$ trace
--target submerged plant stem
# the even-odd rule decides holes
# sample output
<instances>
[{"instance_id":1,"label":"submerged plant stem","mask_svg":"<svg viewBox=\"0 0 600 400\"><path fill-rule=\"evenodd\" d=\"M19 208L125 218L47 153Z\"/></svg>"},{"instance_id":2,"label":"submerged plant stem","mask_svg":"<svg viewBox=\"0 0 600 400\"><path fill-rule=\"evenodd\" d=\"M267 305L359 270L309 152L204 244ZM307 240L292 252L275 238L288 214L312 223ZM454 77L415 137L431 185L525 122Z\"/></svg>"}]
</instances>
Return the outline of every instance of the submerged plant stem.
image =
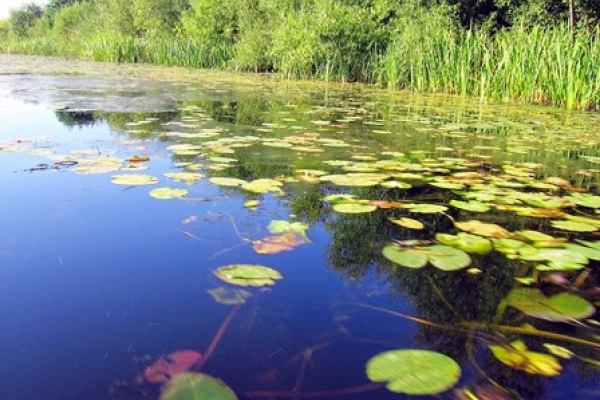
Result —
<instances>
[{"instance_id":1,"label":"submerged plant stem","mask_svg":"<svg viewBox=\"0 0 600 400\"><path fill-rule=\"evenodd\" d=\"M209 359L216 349L222 338L228 326L237 313L241 306L242 305L238 305L233 308L225 319L222 323L214 337L209 346L205 352L203 357L199 363L195 366L194 370L200 371L204 365Z\"/></svg>"},{"instance_id":2,"label":"submerged plant stem","mask_svg":"<svg viewBox=\"0 0 600 400\"><path fill-rule=\"evenodd\" d=\"M249 391L245 392L245 395L250 398L305 398L328 397L334 397L368 392L376 390L384 386L384 383L371 383L363 385L339 389L330 390L310 391L301 392L287 391Z\"/></svg>"},{"instance_id":3,"label":"submerged plant stem","mask_svg":"<svg viewBox=\"0 0 600 400\"><path fill-rule=\"evenodd\" d=\"M535 329L493 324L489 324L478 322L464 322L464 326L470 328L494 330L506 332L517 333L534 336L543 337L585 345L600 349L600 342L594 342L583 339L555 333Z\"/></svg>"}]
</instances>

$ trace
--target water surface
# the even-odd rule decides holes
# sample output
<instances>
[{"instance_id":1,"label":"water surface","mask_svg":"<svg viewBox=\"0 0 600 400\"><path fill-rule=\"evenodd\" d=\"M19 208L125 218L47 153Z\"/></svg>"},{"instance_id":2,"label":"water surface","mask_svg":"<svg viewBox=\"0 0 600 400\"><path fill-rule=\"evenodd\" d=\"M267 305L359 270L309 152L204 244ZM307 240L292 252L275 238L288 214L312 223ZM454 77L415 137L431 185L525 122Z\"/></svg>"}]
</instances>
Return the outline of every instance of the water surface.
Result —
<instances>
[{"instance_id":1,"label":"water surface","mask_svg":"<svg viewBox=\"0 0 600 400\"><path fill-rule=\"evenodd\" d=\"M41 399L158 399L161 386L143 382L142 371L163 355L187 348L204 353L231 311L236 313L202 371L222 379L242 398L297 398L382 399L411 398L382 388L351 394L353 388L370 388L364 365L376 354L391 349L431 349L445 354L460 363L463 372L455 388L435 398L460 398L455 389L484 390L492 381L524 399L596 398L600 394L598 332L591 314L582 322L554 323L530 317L509 306L500 323L516 327L531 324L538 329L588 341L591 345L491 329L466 331L464 321L493 323L500 303L522 278L530 276L534 264L498 252L472 256L471 270L441 271L430 265L418 270L396 265L382 255L382 248L394 242L418 247L433 244L436 233L458 233L453 221L482 220L500 225L510 231L535 230L570 240L597 240L596 232L558 231L547 217L507 208L515 196L519 206L532 208L521 197L503 192L486 213L476 213L449 206L478 182L467 182L461 191L433 185L460 171L478 173L477 178L507 190L515 188L556 197L582 192L597 195L600 117L594 114L566 114L557 110L518 105L485 105L455 97L411 95L355 85L290 84L267 77L229 76L175 69L78 63L36 58L0 56L0 177L3 209L0 227L0 300L3 307L0 338L0 398ZM530 349L546 353L543 343L562 345L578 356L559 360L563 371L553 378L508 368L493 357L487 345L523 339ZM235 288L214 277L216 268L237 263L266 265L284 275L273 287L246 289L253 295L239 308L220 304L206 292L217 287ZM276 254L258 254L254 245L276 235L267 228L273 219L307 224L307 242ZM549 295L566 291L598 303L597 261L591 259L585 280L580 271L557 272L569 282L557 286L541 278L534 285ZM213 177L279 180L281 187L263 193L213 184ZM349 195L378 208L365 214L336 213L332 194ZM145 186L111 184L114 175L139 173L158 177L158 184ZM155 187L187 188L187 196L163 201L148 195ZM569 205L556 212L596 219L596 208ZM319 180L319 174L357 174L359 182L340 184ZM199 172L205 177L193 182L174 181L162 174L183 171ZM407 204L432 204L449 208L443 213L411 212ZM415 231L389 221L403 217L420 220L426 228ZM113 171L80 170L107 161L119 163ZM176 154L173 144L198 146L198 150ZM380 184L394 179L413 187L388 188ZM390 314L386 310L422 319L425 323ZM145 162L129 161L134 157L149 157ZM244 203L258 199L255 209Z\"/></svg>"}]
</instances>

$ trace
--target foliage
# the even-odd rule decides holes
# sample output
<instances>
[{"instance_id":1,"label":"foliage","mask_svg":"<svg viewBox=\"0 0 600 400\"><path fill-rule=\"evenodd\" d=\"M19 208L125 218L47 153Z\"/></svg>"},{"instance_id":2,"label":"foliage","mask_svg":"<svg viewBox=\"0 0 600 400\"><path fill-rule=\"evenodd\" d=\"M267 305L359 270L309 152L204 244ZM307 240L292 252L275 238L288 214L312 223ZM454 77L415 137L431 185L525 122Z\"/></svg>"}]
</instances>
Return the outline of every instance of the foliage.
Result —
<instances>
[{"instance_id":1,"label":"foliage","mask_svg":"<svg viewBox=\"0 0 600 400\"><path fill-rule=\"evenodd\" d=\"M13 32L18 36L26 36L31 29L40 21L44 14L44 9L35 3L29 3L17 9L11 10L9 19L12 33Z\"/></svg>"},{"instance_id":2,"label":"foliage","mask_svg":"<svg viewBox=\"0 0 600 400\"><path fill-rule=\"evenodd\" d=\"M10 15L10 39L0 43L0 51L48 55L67 55L102 61L135 62L182 66L230 68L260 72L275 71L289 78L316 78L325 80L360 81L374 82L394 88L477 96L481 99L514 100L573 108L590 109L600 106L600 73L596 67L600 62L600 31L596 24L600 17L600 12L592 0L583 0L576 3L575 12L578 25L575 32L568 27L567 7L559 0L418 1L358 0L344 2L336 0L286 1L264 0L236 0L225 2L206 0L53 0L46 8L46 18L42 18L44 10L34 5L25 6ZM435 181L433 185L448 184Z\"/></svg>"}]
</instances>

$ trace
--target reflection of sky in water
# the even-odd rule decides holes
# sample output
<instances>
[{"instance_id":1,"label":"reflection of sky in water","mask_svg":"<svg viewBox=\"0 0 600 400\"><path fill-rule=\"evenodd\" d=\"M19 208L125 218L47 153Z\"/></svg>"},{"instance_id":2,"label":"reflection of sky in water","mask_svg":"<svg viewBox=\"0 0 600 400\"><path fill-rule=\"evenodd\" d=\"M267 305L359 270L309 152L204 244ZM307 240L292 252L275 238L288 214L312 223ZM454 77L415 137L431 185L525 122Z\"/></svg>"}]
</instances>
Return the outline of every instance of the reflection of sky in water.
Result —
<instances>
[{"instance_id":1,"label":"reflection of sky in water","mask_svg":"<svg viewBox=\"0 0 600 400\"><path fill-rule=\"evenodd\" d=\"M262 256L252 252L251 245L237 237L231 218L242 236L255 240L269 234L265 228L271 219L290 219L284 201L270 196L256 212L242 208L246 198L236 190L221 189L202 180L190 188L189 198L208 198L208 201L159 201L148 196L149 187L131 188L110 184L110 175L76 175L66 169L31 172L23 171L49 159L37 154L0 152L0 182L2 186L2 218L0 225L0 304L4 305L0 325L0 399L64 400L142 398L133 378L158 355L189 348L204 352L230 308L215 303L206 290L220 285L211 271L229 263L261 263L280 270L285 278L270 289L253 290L254 296L239 312L204 371L223 379L243 397L244 390L290 390L296 382L299 366L286 363L308 346L324 346L316 353L305 378L305 390L340 388L367 383L363 365L372 354L392 348L431 348L451 341L443 331L416 329L418 325L398 318L348 306L356 300L413 315L427 308L428 302L413 306L403 297L388 298L388 283L370 273L363 279L351 280L330 269L331 235L322 223L311 227L308 233L312 243L278 255ZM58 121L52 107L66 99L69 91L56 92L56 86L68 87L69 79L29 77L13 78L0 76L0 142L16 139L31 140L62 155L75 148L119 149L118 157L134 156L137 150L117 143L117 135L103 122L91 126L67 128ZM152 140L143 143L151 152L150 174L157 176L174 169L163 142ZM573 381L580 378L569 372L547 384L547 393L539 398L578 398L571 393ZM417 299L425 284L405 270L396 276L399 287ZM384 391L355 395L348 400L406 398ZM117 381L129 382L111 398L107 388ZM464 383L474 371L463 358ZM87 82L88 90L107 83L99 79ZM194 224L182 226L181 222L192 214L198 217ZM161 178L161 185L184 187ZM545 392L543 379L531 378ZM448 314L439 298L439 315ZM103 96L94 94L92 104L102 102ZM479 297L464 303L478 304ZM189 230L196 240L182 233ZM133 105L147 103L130 99ZM455 274L448 277L462 283Z\"/></svg>"}]
</instances>

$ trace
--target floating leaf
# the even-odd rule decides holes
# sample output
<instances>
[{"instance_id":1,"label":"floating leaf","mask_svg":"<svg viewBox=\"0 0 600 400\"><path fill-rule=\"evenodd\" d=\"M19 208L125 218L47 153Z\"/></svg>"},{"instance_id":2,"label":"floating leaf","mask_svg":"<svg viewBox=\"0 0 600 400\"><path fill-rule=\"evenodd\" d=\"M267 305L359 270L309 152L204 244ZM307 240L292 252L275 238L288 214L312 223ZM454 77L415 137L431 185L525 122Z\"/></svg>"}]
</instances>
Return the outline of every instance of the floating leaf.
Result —
<instances>
[{"instance_id":1,"label":"floating leaf","mask_svg":"<svg viewBox=\"0 0 600 400\"><path fill-rule=\"evenodd\" d=\"M439 205L431 204L404 204L404 208L409 209L409 211L415 213L432 214L441 213L447 211L449 207Z\"/></svg>"},{"instance_id":2,"label":"floating leaf","mask_svg":"<svg viewBox=\"0 0 600 400\"><path fill-rule=\"evenodd\" d=\"M542 345L552 354L558 357L566 359L570 359L575 354L572 352L568 349L564 347L552 344L546 343Z\"/></svg>"},{"instance_id":3,"label":"floating leaf","mask_svg":"<svg viewBox=\"0 0 600 400\"><path fill-rule=\"evenodd\" d=\"M214 299L217 303L225 305L236 305L245 303L246 301L252 294L248 291L240 289L235 289L224 287L219 287L208 290L208 292Z\"/></svg>"},{"instance_id":4,"label":"floating leaf","mask_svg":"<svg viewBox=\"0 0 600 400\"><path fill-rule=\"evenodd\" d=\"M500 362L513 368L524 371L528 373L549 376L556 376L561 372L562 368L557 359L553 356L528 350L523 341L517 340L508 345L491 345L489 346L493 354Z\"/></svg>"},{"instance_id":5,"label":"floating leaf","mask_svg":"<svg viewBox=\"0 0 600 400\"><path fill-rule=\"evenodd\" d=\"M504 228L498 225L489 223L485 223L478 220L471 220L464 222L456 222L454 225L459 229L471 233L482 236L494 238L505 238L509 236L509 232Z\"/></svg>"},{"instance_id":6,"label":"floating leaf","mask_svg":"<svg viewBox=\"0 0 600 400\"><path fill-rule=\"evenodd\" d=\"M580 269L588 263L588 259L584 254L567 249L545 248L535 248L527 247L519 250L519 255L521 259L528 261L544 261L548 262L548 270L569 270Z\"/></svg>"},{"instance_id":7,"label":"floating leaf","mask_svg":"<svg viewBox=\"0 0 600 400\"><path fill-rule=\"evenodd\" d=\"M244 207L252 209L254 209L260 205L260 201L258 200L249 200L245 202L244 203Z\"/></svg>"},{"instance_id":8,"label":"floating leaf","mask_svg":"<svg viewBox=\"0 0 600 400\"><path fill-rule=\"evenodd\" d=\"M474 212L485 212L489 211L491 207L488 205L479 201L472 200L467 202L458 200L451 200L450 205L463 210Z\"/></svg>"},{"instance_id":9,"label":"floating leaf","mask_svg":"<svg viewBox=\"0 0 600 400\"><path fill-rule=\"evenodd\" d=\"M300 222L292 222L285 220L272 220L267 227L270 233L276 234L289 233L296 233L305 236L309 226L308 224Z\"/></svg>"},{"instance_id":10,"label":"floating leaf","mask_svg":"<svg viewBox=\"0 0 600 400\"><path fill-rule=\"evenodd\" d=\"M134 174L127 175L116 175L112 176L111 182L114 184L133 186L140 185L149 185L158 183L158 178L150 175Z\"/></svg>"},{"instance_id":11,"label":"floating leaf","mask_svg":"<svg viewBox=\"0 0 600 400\"><path fill-rule=\"evenodd\" d=\"M376 382L388 382L386 386L390 391L397 393L404 393L410 395L424 395L441 393L453 387L459 381L461 370L457 362L445 355L437 352L426 350L393 350L381 353L371 358L366 365L366 372L369 379Z\"/></svg>"},{"instance_id":12,"label":"floating leaf","mask_svg":"<svg viewBox=\"0 0 600 400\"><path fill-rule=\"evenodd\" d=\"M567 231L578 232L594 232L599 230L599 228L595 226L585 223L566 220L561 220L557 221L552 221L551 224L555 228Z\"/></svg>"},{"instance_id":13,"label":"floating leaf","mask_svg":"<svg viewBox=\"0 0 600 400\"><path fill-rule=\"evenodd\" d=\"M173 378L190 370L202 359L201 353L191 350L183 350L173 352L165 356L160 357L157 361L142 371L142 376L145 381L151 383L164 383L169 381Z\"/></svg>"},{"instance_id":14,"label":"floating leaf","mask_svg":"<svg viewBox=\"0 0 600 400\"><path fill-rule=\"evenodd\" d=\"M204 175L200 173L194 172L167 172L169 173L164 173L164 177L165 176L176 181L180 181L184 182L189 185L193 184L204 177Z\"/></svg>"},{"instance_id":15,"label":"floating leaf","mask_svg":"<svg viewBox=\"0 0 600 400\"><path fill-rule=\"evenodd\" d=\"M280 187L283 185L282 182L276 180L270 179L258 179L252 181L243 183L241 186L243 189L255 193L260 193L258 194L270 192L283 193Z\"/></svg>"},{"instance_id":16,"label":"floating leaf","mask_svg":"<svg viewBox=\"0 0 600 400\"><path fill-rule=\"evenodd\" d=\"M239 187L248 182L246 181L241 179L224 177L213 177L208 180L212 183L220 186L233 187Z\"/></svg>"},{"instance_id":17,"label":"floating leaf","mask_svg":"<svg viewBox=\"0 0 600 400\"><path fill-rule=\"evenodd\" d=\"M570 243L564 245L566 250L573 252L578 253L589 259L600 261L600 250L596 248L593 248Z\"/></svg>"},{"instance_id":18,"label":"floating leaf","mask_svg":"<svg viewBox=\"0 0 600 400\"><path fill-rule=\"evenodd\" d=\"M271 268L259 265L247 264L234 264L218 268L215 272L216 277L228 283L241 286L271 286L275 284L275 280L282 279L282 275L277 271Z\"/></svg>"},{"instance_id":19,"label":"floating leaf","mask_svg":"<svg viewBox=\"0 0 600 400\"><path fill-rule=\"evenodd\" d=\"M188 194L188 190L184 189L171 188L167 187L160 187L162 188L157 188L150 191L149 195L157 199L162 199L162 200L182 197Z\"/></svg>"},{"instance_id":20,"label":"floating leaf","mask_svg":"<svg viewBox=\"0 0 600 400\"><path fill-rule=\"evenodd\" d=\"M474 235L467 233L461 232L456 235L453 235L440 233L435 236L436 240L443 244L448 245L469 253L486 254L492 250L492 245L491 241L480 236Z\"/></svg>"},{"instance_id":21,"label":"floating leaf","mask_svg":"<svg viewBox=\"0 0 600 400\"><path fill-rule=\"evenodd\" d=\"M589 317L595 313L595 307L586 300L571 293L561 293L547 298L540 290L531 288L518 288L511 291L506 298L507 305L511 306L530 316L556 322L565 322Z\"/></svg>"},{"instance_id":22,"label":"floating leaf","mask_svg":"<svg viewBox=\"0 0 600 400\"><path fill-rule=\"evenodd\" d=\"M471 258L463 251L448 246L440 245L429 246L427 247L403 248L396 245L387 245L382 251L383 255L391 261L405 267L412 268L421 268L426 265L428 261L436 267L445 271L449 271L461 269L467 266L471 263Z\"/></svg>"},{"instance_id":23,"label":"floating leaf","mask_svg":"<svg viewBox=\"0 0 600 400\"><path fill-rule=\"evenodd\" d=\"M168 383L160 397L160 400L237 400L236 394L226 385L221 381L213 377L206 374L192 373L186 373L180 375Z\"/></svg>"},{"instance_id":24,"label":"floating leaf","mask_svg":"<svg viewBox=\"0 0 600 400\"><path fill-rule=\"evenodd\" d=\"M578 205L590 208L600 208L600 196L584 193L573 193L565 198Z\"/></svg>"},{"instance_id":25,"label":"floating leaf","mask_svg":"<svg viewBox=\"0 0 600 400\"><path fill-rule=\"evenodd\" d=\"M348 213L352 214L363 213L368 213L377 210L377 206L368 204L352 203L340 203L333 205L333 210L340 213Z\"/></svg>"},{"instance_id":26,"label":"floating leaf","mask_svg":"<svg viewBox=\"0 0 600 400\"><path fill-rule=\"evenodd\" d=\"M493 244L495 249L500 252L507 255L518 255L519 249L524 248L531 248L533 247L522 241L508 238L501 238L499 239L493 239Z\"/></svg>"},{"instance_id":27,"label":"floating leaf","mask_svg":"<svg viewBox=\"0 0 600 400\"><path fill-rule=\"evenodd\" d=\"M302 235L292 232L290 232L285 234L277 236L268 236L260 240L254 241L253 250L259 254L276 254L285 251L290 251L298 246L309 242L304 235Z\"/></svg>"},{"instance_id":28,"label":"floating leaf","mask_svg":"<svg viewBox=\"0 0 600 400\"><path fill-rule=\"evenodd\" d=\"M379 183L381 186L387 188L391 189L395 188L402 189L408 189L413 188L411 184L395 180L390 180Z\"/></svg>"},{"instance_id":29,"label":"floating leaf","mask_svg":"<svg viewBox=\"0 0 600 400\"><path fill-rule=\"evenodd\" d=\"M409 229L420 230L424 229L425 225L421 222L415 219L407 218L393 219L395 218L388 218L390 222L394 223L395 224Z\"/></svg>"},{"instance_id":30,"label":"floating leaf","mask_svg":"<svg viewBox=\"0 0 600 400\"><path fill-rule=\"evenodd\" d=\"M460 183L449 181L440 180L438 181L433 181L428 183L431 185L440 188L452 190L460 190L464 188L464 185Z\"/></svg>"}]
</instances>

